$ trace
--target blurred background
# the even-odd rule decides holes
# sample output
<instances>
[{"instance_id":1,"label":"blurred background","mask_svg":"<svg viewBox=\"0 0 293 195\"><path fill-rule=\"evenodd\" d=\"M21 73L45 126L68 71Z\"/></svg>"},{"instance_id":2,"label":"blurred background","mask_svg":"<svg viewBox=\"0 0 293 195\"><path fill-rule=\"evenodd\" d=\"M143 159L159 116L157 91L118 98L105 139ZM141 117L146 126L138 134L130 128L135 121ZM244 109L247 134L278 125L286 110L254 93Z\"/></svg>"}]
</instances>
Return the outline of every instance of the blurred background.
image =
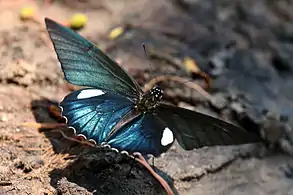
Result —
<instances>
[{"instance_id":1,"label":"blurred background","mask_svg":"<svg viewBox=\"0 0 293 195\"><path fill-rule=\"evenodd\" d=\"M51 171L64 168L68 152L60 132L41 132L37 130L40 126L33 125L25 127L21 124L37 123L51 123L59 121L51 113L54 106L67 94L78 87L70 85L65 81L44 24L45 16L73 29L94 43L115 60L147 90L153 82L149 83L154 78L161 78L159 85L165 90L165 100L179 106L198 111L227 120L259 134L264 140L264 144L249 144L240 146L208 147L192 151L184 151L175 144L168 152L156 160L155 165L168 174L179 194L293 194L293 133L292 129L293 119L293 0L285 0L146 0L0 0L0 184L0 194L47 194L62 193L58 184L60 172ZM142 44L146 44L146 53L143 48Z\"/></svg>"}]
</instances>

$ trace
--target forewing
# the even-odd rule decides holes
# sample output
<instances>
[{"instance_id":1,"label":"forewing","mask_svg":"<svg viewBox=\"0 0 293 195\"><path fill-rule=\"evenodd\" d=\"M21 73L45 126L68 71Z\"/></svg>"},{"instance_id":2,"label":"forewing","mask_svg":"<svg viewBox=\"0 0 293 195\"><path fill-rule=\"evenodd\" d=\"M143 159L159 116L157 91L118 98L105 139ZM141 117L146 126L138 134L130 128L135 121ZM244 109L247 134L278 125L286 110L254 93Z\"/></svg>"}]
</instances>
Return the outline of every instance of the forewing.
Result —
<instances>
[{"instance_id":1,"label":"forewing","mask_svg":"<svg viewBox=\"0 0 293 195\"><path fill-rule=\"evenodd\" d=\"M59 24L47 18L46 17L45 21L50 37L52 41L66 79L69 82L75 85L93 87L102 89L130 97L137 98L142 91L138 85L120 66L107 56L99 49L91 43L81 36L70 29L62 26Z\"/></svg>"},{"instance_id":2,"label":"forewing","mask_svg":"<svg viewBox=\"0 0 293 195\"><path fill-rule=\"evenodd\" d=\"M97 89L90 88L88 89L82 89L74 92L65 97L63 101L59 104L62 109L62 114L67 120L68 126L75 129L76 134L80 134L85 136L86 138L94 140L98 145L105 141L111 129L118 122L122 116L130 111L134 106L132 102L126 98L118 95L101 90Z\"/></svg>"},{"instance_id":3,"label":"forewing","mask_svg":"<svg viewBox=\"0 0 293 195\"><path fill-rule=\"evenodd\" d=\"M151 113L140 114L142 115L133 120L128 124L123 127L115 134L110 138L108 143L113 147L121 150L125 150L129 152L139 152L144 155L151 154L155 156L159 156L162 153L169 149L174 141L174 136L171 130L159 119Z\"/></svg>"},{"instance_id":4,"label":"forewing","mask_svg":"<svg viewBox=\"0 0 293 195\"><path fill-rule=\"evenodd\" d=\"M203 114L193 111L182 108L164 104L162 104L157 107L157 113L158 117L162 119L167 126L174 132L176 138L179 143L184 149L189 150L196 148L200 148L205 146L224 145L235 145L256 142L260 141L260 138L256 135L236 126L216 118Z\"/></svg>"}]
</instances>

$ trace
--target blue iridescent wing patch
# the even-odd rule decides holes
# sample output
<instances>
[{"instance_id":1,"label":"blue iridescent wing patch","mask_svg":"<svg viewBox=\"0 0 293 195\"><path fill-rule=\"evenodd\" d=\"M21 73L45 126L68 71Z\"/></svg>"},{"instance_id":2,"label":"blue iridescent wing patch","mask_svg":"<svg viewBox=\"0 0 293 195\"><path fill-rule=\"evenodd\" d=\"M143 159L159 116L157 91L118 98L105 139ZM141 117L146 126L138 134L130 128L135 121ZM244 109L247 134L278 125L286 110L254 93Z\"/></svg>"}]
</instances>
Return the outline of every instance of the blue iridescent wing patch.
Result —
<instances>
[{"instance_id":1,"label":"blue iridescent wing patch","mask_svg":"<svg viewBox=\"0 0 293 195\"><path fill-rule=\"evenodd\" d=\"M99 49L80 35L69 29L64 27L57 23L47 18L46 17L45 21L50 37L52 41L66 79L70 83L81 86L93 87L109 91L130 97L137 98L142 91L136 82L130 77L127 74L119 65L107 56Z\"/></svg>"},{"instance_id":2,"label":"blue iridescent wing patch","mask_svg":"<svg viewBox=\"0 0 293 195\"><path fill-rule=\"evenodd\" d=\"M134 105L130 100L122 96L117 95L113 93L105 92L101 90L92 88L89 88L80 90L74 92L65 97L63 101L59 104L62 109L62 114L67 120L67 124L72 127L76 130L76 134L81 134L85 136L89 139L95 140L99 144L104 142L112 127L119 121L122 116L130 111Z\"/></svg>"},{"instance_id":3,"label":"blue iridescent wing patch","mask_svg":"<svg viewBox=\"0 0 293 195\"><path fill-rule=\"evenodd\" d=\"M141 115L136 118L123 127L116 133L107 140L107 137L113 127L120 121L123 116L131 111L135 105L134 103L127 98L113 93L91 88L87 88L76 91L66 96L60 104L62 110L62 114L66 119L69 126L74 128L75 132L84 136L88 139L93 140L99 145L103 143L108 144L112 147L129 152L136 152L138 151L143 154L153 154L155 157L164 152L170 147L174 140L173 134L169 132L168 127L152 114Z\"/></svg>"},{"instance_id":4,"label":"blue iridescent wing patch","mask_svg":"<svg viewBox=\"0 0 293 195\"><path fill-rule=\"evenodd\" d=\"M169 149L174 141L175 138L172 131L164 124L161 120L151 113L147 113L140 116L122 128L115 134L111 138L108 143L110 145L115 148L119 148L127 151L131 153L138 151L143 154L151 154L155 156L158 156Z\"/></svg>"}]
</instances>

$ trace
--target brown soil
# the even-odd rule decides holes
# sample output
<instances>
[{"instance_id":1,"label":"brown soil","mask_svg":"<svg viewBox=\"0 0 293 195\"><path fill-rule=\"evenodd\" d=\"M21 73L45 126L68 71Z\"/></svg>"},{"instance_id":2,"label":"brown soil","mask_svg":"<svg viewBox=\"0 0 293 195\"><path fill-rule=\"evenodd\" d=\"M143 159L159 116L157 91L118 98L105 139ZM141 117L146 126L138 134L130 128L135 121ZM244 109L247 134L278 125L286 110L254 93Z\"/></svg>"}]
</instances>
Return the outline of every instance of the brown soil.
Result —
<instances>
[{"instance_id":1,"label":"brown soil","mask_svg":"<svg viewBox=\"0 0 293 195\"><path fill-rule=\"evenodd\" d=\"M207 59L211 56L206 54L206 50L221 50L229 38L236 39L240 48L266 48L267 40L276 32L268 33L264 27L261 33L249 23L249 18L245 18L246 32L231 31L219 32L217 37L207 34L212 28L216 28L203 11L204 1L200 1L201 9L196 9L190 14L193 7L186 8L184 4L177 4L181 1L115 0L84 1L56 0L48 7L41 1L29 1L37 10L37 20L42 22L24 21L19 20L19 9L29 2L20 0L14 2L0 1L0 194L90 194L165 194L164 190L145 168L128 157L108 150L97 149L88 153L89 147L66 139L59 131L63 132L68 136L73 136L71 131L56 128L52 130L40 129L31 126L25 127L20 124L27 122L52 123L63 122L50 115L48 107L52 104L56 104L73 89L64 80L59 65L44 27L43 19L45 16L64 23L73 13L82 12L88 16L89 20L85 28L80 33L101 46L112 56L142 84L151 77L148 73L143 73L139 70L150 68L145 58L141 44L145 41L156 54L166 53L173 54L174 59L179 59L186 55L190 55L195 58L202 69L206 69ZM273 154L261 156L264 146L260 145L251 145L207 148L186 152L175 144L170 150L155 161L158 172L181 194L292 194L292 172L293 158L279 151ZM166 91L170 101L187 107L202 102L196 109L217 115L200 95L192 90L180 87L170 82L170 89ZM153 75L172 72L181 75L189 76L182 66L180 70L167 60L160 60L161 55L154 56L151 67L157 70ZM117 25L136 27L122 40L108 40L107 33ZM284 7L281 13L279 9L271 9L268 15L273 15L269 21L292 21L291 13ZM205 48L202 40L210 41L214 38L219 42L211 49ZM231 7L227 6L220 17L225 18L237 6L231 3ZM248 7L252 1L236 1ZM261 50L266 58L271 51ZM232 120L230 114L221 114ZM264 6L268 1L261 1ZM257 36L262 33L262 40ZM194 13L196 20L192 20Z\"/></svg>"}]
</instances>

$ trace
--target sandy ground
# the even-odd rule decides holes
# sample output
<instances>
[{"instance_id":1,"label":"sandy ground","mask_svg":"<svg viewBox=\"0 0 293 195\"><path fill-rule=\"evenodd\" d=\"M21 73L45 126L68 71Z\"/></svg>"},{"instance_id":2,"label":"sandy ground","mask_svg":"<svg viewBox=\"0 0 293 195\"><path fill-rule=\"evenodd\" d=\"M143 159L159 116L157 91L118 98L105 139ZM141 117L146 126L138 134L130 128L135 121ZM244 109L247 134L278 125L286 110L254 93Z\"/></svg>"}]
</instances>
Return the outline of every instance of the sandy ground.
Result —
<instances>
[{"instance_id":1,"label":"sandy ground","mask_svg":"<svg viewBox=\"0 0 293 195\"><path fill-rule=\"evenodd\" d=\"M79 32L102 47L142 84L155 75L170 74L182 75L191 79L183 67L178 67L184 56L190 56L195 59L201 69L213 75L213 84L210 91L217 103L209 103L195 91L170 82L166 91L169 100L179 105L192 108L214 115L222 116L247 128L257 131L262 129L262 123L258 122L261 117L259 110L265 109L277 113L285 107L291 109L291 95L288 91L292 82L290 58L293 54L291 23L293 19L290 9L292 2L280 1L274 4L269 1L234 1L234 3L227 1L186 1L188 4L180 4L181 1L152 1L140 0L136 1L124 0L98 1L90 0L85 3L77 1L54 1L49 7L39 1L35 4L31 1L0 1L0 180L0 194L58 194L104 194L165 194L164 190L148 172L138 164L133 165L131 159L119 156L113 157L111 152L104 151L75 160L82 153L88 150L86 146L64 139L60 131L71 137L73 133L63 129L41 130L37 128L20 126L25 122L58 122L58 118L51 116L48 109L51 104L56 104L73 89L64 80L54 52L42 22L45 16L64 23L75 13L83 11L89 18L87 26ZM173 184L179 194L293 194L292 182L293 172L293 159L289 154L290 150L290 142L287 147L268 152L263 144L255 144L239 146L213 147L190 151L183 151L176 143L170 150L155 161L155 165L167 181ZM18 15L20 8L29 3L36 7L38 23L20 20ZM122 38L113 41L107 38L108 32L117 25L130 26L130 30ZM144 41L149 46L151 67L147 61L141 45ZM239 117L238 111L248 105L254 108L247 111L247 117ZM125 171L131 164L134 168L130 177ZM95 159L106 158L106 166ZM281 94L277 98L269 96L270 93ZM228 64L226 71L220 64ZM285 60L277 63L271 59ZM281 50L286 43L288 50ZM235 51L231 55L230 44ZM164 54L169 54L172 58L166 58ZM103 165L108 168L104 169L97 168ZM100 174L91 175L93 171ZM227 81L230 87L227 91ZM231 115L236 112L236 118ZM245 94L240 97L238 93Z\"/></svg>"}]
</instances>

